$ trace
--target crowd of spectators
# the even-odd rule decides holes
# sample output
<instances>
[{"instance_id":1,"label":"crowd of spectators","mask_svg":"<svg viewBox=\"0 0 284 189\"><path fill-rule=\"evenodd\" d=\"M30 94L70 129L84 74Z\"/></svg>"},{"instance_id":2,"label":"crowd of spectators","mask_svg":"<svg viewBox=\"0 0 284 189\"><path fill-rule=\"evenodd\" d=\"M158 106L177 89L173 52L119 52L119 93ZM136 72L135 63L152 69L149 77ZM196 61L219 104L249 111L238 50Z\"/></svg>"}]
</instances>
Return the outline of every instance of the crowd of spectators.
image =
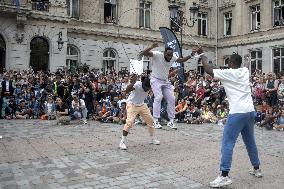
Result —
<instances>
[{"instance_id":1,"label":"crowd of spectators","mask_svg":"<svg viewBox=\"0 0 284 189\"><path fill-rule=\"evenodd\" d=\"M129 73L118 74L114 71L103 73L99 71L91 70L86 70L82 73L71 74L60 70L54 73L46 72L39 72L35 73L31 70L25 71L15 71L11 70L3 72L0 76L1 83L0 110L0 115L2 119L35 119L50 120L57 119L59 124L69 124L71 120L76 119L81 120L83 124L87 124L87 120L93 120L103 122L124 124L127 116L126 107L126 100L128 95L124 91L128 83ZM229 111L228 104L225 91L220 81L212 78L208 75L203 75L192 70L190 70L184 73L182 80L180 74L176 74L169 78L174 87L174 94L176 98L176 121L190 124L215 123L220 126L224 125ZM283 106L284 98L284 76L271 73L263 74L257 70L251 77L252 94L257 112L256 113L256 122L259 126L271 129L283 130L284 126L284 110ZM161 119L167 121L166 102L162 100ZM150 92L146 100L147 104L152 111L154 95ZM139 116L136 121L139 122Z\"/></svg>"}]
</instances>

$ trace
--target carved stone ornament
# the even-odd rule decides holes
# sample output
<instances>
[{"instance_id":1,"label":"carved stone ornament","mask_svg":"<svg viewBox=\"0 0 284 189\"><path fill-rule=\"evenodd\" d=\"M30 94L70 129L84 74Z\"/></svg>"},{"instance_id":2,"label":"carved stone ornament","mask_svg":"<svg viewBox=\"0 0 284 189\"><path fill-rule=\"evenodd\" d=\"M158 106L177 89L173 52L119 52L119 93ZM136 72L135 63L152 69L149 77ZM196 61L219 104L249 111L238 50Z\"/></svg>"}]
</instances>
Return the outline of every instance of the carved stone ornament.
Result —
<instances>
[{"instance_id":1,"label":"carved stone ornament","mask_svg":"<svg viewBox=\"0 0 284 189\"><path fill-rule=\"evenodd\" d=\"M24 37L24 33L16 33L15 38L16 42L19 44L21 44L23 41Z\"/></svg>"}]
</instances>

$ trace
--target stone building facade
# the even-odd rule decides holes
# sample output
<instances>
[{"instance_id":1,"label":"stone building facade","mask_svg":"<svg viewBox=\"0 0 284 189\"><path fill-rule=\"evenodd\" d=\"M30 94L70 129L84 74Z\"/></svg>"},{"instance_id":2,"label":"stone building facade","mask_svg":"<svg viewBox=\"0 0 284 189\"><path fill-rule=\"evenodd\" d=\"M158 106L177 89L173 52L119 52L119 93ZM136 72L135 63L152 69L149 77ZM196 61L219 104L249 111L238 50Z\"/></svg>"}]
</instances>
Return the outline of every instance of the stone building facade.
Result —
<instances>
[{"instance_id":1,"label":"stone building facade","mask_svg":"<svg viewBox=\"0 0 284 189\"><path fill-rule=\"evenodd\" d=\"M264 73L272 72L276 73L283 72L284 68L284 47L283 49L284 41L284 0L220 0L216 1L218 9L218 19L216 24L218 25L218 32L217 43L218 49L217 53L218 65L222 65L225 66L229 55L235 52L245 57L243 61L249 61L251 72L255 72L256 69L260 70Z\"/></svg>"},{"instance_id":2,"label":"stone building facade","mask_svg":"<svg viewBox=\"0 0 284 189\"><path fill-rule=\"evenodd\" d=\"M204 0L81 0L0 0L0 69L27 69L31 67L35 70L49 70L54 71L59 68L76 69L79 65L86 64L93 68L105 71L110 69L121 70L129 70L129 59L141 59L140 52L154 42L159 42L160 46L157 50L163 50L164 44L159 31L159 27L173 27L170 18L169 5L177 5L183 11L182 40L183 55L190 54L192 47L198 44L204 48L212 65L225 66L228 56L233 53L238 53L246 58L251 64L251 70L260 69L264 72L274 71L279 72L284 69L284 51L283 47L284 35L283 28L284 2L280 0L218 0L212 1ZM199 10L194 19L195 23L193 27L186 27L194 23L189 10L194 2L198 4ZM196 69L202 71L196 59L191 59L185 65L186 69ZM152 60L144 57L144 68L151 68ZM181 39L180 32L176 32L177 38Z\"/></svg>"},{"instance_id":3,"label":"stone building facade","mask_svg":"<svg viewBox=\"0 0 284 189\"><path fill-rule=\"evenodd\" d=\"M174 2L166 0L148 0L146 1L136 0L44 0L40 1L22 0L18 6L15 0L2 0L0 3L0 14L1 66L7 69L27 69L31 67L36 70L44 69L54 71L59 68L69 67L73 68L81 64L87 64L92 68L101 69L105 71L112 67L118 71L126 69L129 70L129 59L136 59L141 58L140 54L143 49L155 42L159 42L160 46L159 50L163 50L164 46L159 30L163 26L170 27L170 13L168 7L171 3L177 3L185 12L185 17L189 20L188 10L192 2L178 1ZM195 31L190 28L185 28L183 35L183 55L189 55L194 42L189 36L189 34L194 35L195 40L204 46L210 57L210 60L215 61L215 51L213 35L209 35L206 37L200 37L195 35ZM197 61L194 58L184 65L189 69L195 69ZM151 67L152 62L145 57L144 60L145 68ZM204 8L210 9L206 3ZM179 32L177 35L180 38Z\"/></svg>"}]
</instances>

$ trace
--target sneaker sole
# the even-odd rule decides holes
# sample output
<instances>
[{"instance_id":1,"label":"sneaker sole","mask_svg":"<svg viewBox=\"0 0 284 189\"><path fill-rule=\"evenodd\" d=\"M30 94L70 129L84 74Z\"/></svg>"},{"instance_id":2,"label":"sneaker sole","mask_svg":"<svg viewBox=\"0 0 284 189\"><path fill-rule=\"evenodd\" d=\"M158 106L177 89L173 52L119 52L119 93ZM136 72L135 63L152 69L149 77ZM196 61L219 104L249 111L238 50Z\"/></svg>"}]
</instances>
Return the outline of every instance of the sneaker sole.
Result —
<instances>
[{"instance_id":1,"label":"sneaker sole","mask_svg":"<svg viewBox=\"0 0 284 189\"><path fill-rule=\"evenodd\" d=\"M216 185L210 184L210 187L217 188L221 188L232 184L232 181L230 181L230 182L219 185Z\"/></svg>"},{"instance_id":2,"label":"sneaker sole","mask_svg":"<svg viewBox=\"0 0 284 189\"><path fill-rule=\"evenodd\" d=\"M148 144L153 145L160 145L160 142L159 144L155 143L157 144L151 143Z\"/></svg>"},{"instance_id":3,"label":"sneaker sole","mask_svg":"<svg viewBox=\"0 0 284 189\"><path fill-rule=\"evenodd\" d=\"M153 127L156 129L162 129L162 127Z\"/></svg>"},{"instance_id":4,"label":"sneaker sole","mask_svg":"<svg viewBox=\"0 0 284 189\"><path fill-rule=\"evenodd\" d=\"M121 150L127 150L127 148L125 148L117 147Z\"/></svg>"},{"instance_id":5,"label":"sneaker sole","mask_svg":"<svg viewBox=\"0 0 284 189\"><path fill-rule=\"evenodd\" d=\"M172 128L170 129L177 130L177 128L173 128L169 127Z\"/></svg>"},{"instance_id":6,"label":"sneaker sole","mask_svg":"<svg viewBox=\"0 0 284 189\"><path fill-rule=\"evenodd\" d=\"M253 173L248 173L251 175L257 178L260 178L264 176L262 175L258 176Z\"/></svg>"}]
</instances>

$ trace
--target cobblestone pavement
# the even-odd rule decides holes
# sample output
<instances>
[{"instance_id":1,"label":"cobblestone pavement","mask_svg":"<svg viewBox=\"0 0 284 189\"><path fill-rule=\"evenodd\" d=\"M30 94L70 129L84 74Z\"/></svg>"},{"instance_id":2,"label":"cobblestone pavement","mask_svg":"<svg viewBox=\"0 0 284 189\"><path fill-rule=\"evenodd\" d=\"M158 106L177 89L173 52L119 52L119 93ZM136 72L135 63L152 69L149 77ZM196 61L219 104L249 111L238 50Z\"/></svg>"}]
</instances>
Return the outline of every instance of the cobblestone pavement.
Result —
<instances>
[{"instance_id":1,"label":"cobblestone pavement","mask_svg":"<svg viewBox=\"0 0 284 189\"><path fill-rule=\"evenodd\" d=\"M81 125L74 123L69 126L56 126L53 121L27 120L0 120L0 133L3 137L0 141L0 189L7 189L22 188L33 189L58 188L62 189L117 188L179 188L190 188L203 189L208 188L208 183L217 176L220 156L220 141L222 133L222 127L210 124L194 125L178 124L178 130L174 131L167 128L156 130L157 137L161 140L161 145L157 146L148 144L147 128L140 125L133 128L128 137L128 151L122 151L117 148L121 132L122 126L110 124L101 124L97 122L91 122L87 125ZM233 180L233 184L226 188L255 189L284 189L284 132L268 131L256 127L256 138L258 145L264 176L260 180L249 175L250 164L243 143L240 139L235 147L232 170L230 174Z\"/></svg>"}]
</instances>

